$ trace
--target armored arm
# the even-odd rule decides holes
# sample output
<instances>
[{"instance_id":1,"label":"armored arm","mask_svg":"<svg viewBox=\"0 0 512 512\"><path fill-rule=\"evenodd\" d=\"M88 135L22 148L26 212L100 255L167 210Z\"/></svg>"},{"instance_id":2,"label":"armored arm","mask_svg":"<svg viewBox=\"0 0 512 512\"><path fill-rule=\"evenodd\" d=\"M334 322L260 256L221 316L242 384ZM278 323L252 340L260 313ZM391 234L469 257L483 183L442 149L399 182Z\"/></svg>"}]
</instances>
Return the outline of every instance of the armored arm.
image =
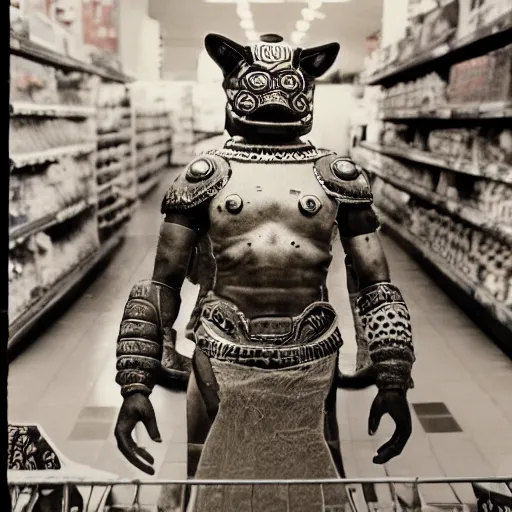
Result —
<instances>
[{"instance_id":1,"label":"armored arm","mask_svg":"<svg viewBox=\"0 0 512 512\"><path fill-rule=\"evenodd\" d=\"M117 344L117 374L116 381L121 387L121 392L124 398L134 393L150 394L155 383L156 372L160 367L165 340L172 336L172 326L178 315L181 301L180 291L186 276L190 257L198 236L199 220L195 215L167 214L161 226L152 279L139 282L133 287L124 311Z\"/></svg>"}]
</instances>

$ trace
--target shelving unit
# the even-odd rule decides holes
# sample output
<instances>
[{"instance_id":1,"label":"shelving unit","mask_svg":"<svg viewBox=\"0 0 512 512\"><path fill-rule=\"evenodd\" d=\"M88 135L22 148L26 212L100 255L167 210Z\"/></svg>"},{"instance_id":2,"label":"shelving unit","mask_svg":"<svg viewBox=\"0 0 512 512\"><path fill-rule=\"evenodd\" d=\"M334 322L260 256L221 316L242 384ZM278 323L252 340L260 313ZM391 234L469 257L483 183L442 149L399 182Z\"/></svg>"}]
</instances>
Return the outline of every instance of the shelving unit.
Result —
<instances>
[{"instance_id":1,"label":"shelving unit","mask_svg":"<svg viewBox=\"0 0 512 512\"><path fill-rule=\"evenodd\" d=\"M9 353L52 310L81 285L92 270L111 253L123 238L123 230L119 229L106 240L99 222L104 204L98 185L97 159L100 150L112 143L113 135L98 134L98 109L96 103L99 89L106 83L122 86L130 79L121 73L106 70L71 59L26 40L11 36L10 132L9 307ZM128 141L131 137L131 133L123 132L116 137ZM131 213L133 208L122 213L125 217Z\"/></svg>"},{"instance_id":2,"label":"shelving unit","mask_svg":"<svg viewBox=\"0 0 512 512\"><path fill-rule=\"evenodd\" d=\"M512 117L512 46L508 46L512 32L512 10L508 10L491 23L480 25L470 34L462 26L450 27L434 45L401 62L399 55L384 68L366 75L364 83L383 86L376 99L377 108L373 119L367 119L355 138L351 156L368 174L373 189L375 204L382 224L401 245L434 273L443 287L472 312L484 329L490 332L505 352L512 356L512 216L512 155L510 121Z\"/></svg>"},{"instance_id":3,"label":"shelving unit","mask_svg":"<svg viewBox=\"0 0 512 512\"><path fill-rule=\"evenodd\" d=\"M405 80L416 74L423 74L443 65L450 65L463 59L470 55L482 55L503 46L509 42L512 35L512 10L495 20L463 38L455 39L456 31L451 30L445 34L441 43L434 44L409 60L402 62L398 61L364 78L364 84L369 85L382 85L387 86L398 81Z\"/></svg>"},{"instance_id":4,"label":"shelving unit","mask_svg":"<svg viewBox=\"0 0 512 512\"><path fill-rule=\"evenodd\" d=\"M169 164L172 145L172 132L169 113L162 102L157 102L149 107L144 107L138 104L133 107L133 117L135 129L134 149L135 159L135 165L137 172L137 189L139 197L143 197L158 185L161 171Z\"/></svg>"},{"instance_id":5,"label":"shelving unit","mask_svg":"<svg viewBox=\"0 0 512 512\"><path fill-rule=\"evenodd\" d=\"M131 115L131 101L129 89L125 84L118 84L101 80L97 102L98 122L97 131L97 175L98 211L98 227L101 241L105 241L117 233L131 216L137 200L136 187L136 174L133 165L132 142L134 135L134 128Z\"/></svg>"}]
</instances>

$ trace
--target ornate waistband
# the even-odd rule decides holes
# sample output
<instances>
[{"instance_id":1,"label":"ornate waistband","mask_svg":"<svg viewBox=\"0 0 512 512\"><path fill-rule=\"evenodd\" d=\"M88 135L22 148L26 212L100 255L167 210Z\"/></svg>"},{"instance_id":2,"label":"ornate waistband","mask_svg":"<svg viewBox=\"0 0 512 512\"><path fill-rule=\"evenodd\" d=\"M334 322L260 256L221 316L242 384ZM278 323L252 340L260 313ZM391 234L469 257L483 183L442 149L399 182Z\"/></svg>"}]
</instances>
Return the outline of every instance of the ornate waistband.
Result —
<instances>
[{"instance_id":1,"label":"ornate waistband","mask_svg":"<svg viewBox=\"0 0 512 512\"><path fill-rule=\"evenodd\" d=\"M195 344L209 357L241 364L263 368L287 367L323 358L336 353L343 343L337 324L337 315L330 304L323 302L316 302L307 307L300 316L292 317L265 317L249 319L233 304L210 293L203 301L200 324L195 333Z\"/></svg>"}]
</instances>

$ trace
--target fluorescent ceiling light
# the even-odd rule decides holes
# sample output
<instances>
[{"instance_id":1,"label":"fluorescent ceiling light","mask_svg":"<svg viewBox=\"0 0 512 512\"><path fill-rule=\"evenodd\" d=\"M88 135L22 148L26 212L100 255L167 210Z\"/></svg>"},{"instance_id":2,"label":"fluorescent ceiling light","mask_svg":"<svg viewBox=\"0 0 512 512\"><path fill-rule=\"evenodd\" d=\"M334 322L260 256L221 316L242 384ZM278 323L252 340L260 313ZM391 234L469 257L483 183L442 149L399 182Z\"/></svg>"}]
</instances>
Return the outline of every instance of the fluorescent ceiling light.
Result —
<instances>
[{"instance_id":1,"label":"fluorescent ceiling light","mask_svg":"<svg viewBox=\"0 0 512 512\"><path fill-rule=\"evenodd\" d=\"M305 32L309 29L310 25L311 24L307 21L303 20L298 20L296 24L296 27L297 31L301 32Z\"/></svg>"},{"instance_id":2,"label":"fluorescent ceiling light","mask_svg":"<svg viewBox=\"0 0 512 512\"><path fill-rule=\"evenodd\" d=\"M252 18L252 13L250 9L250 8L243 6L238 5L237 8L237 13L240 18L244 19L248 19Z\"/></svg>"},{"instance_id":3,"label":"fluorescent ceiling light","mask_svg":"<svg viewBox=\"0 0 512 512\"><path fill-rule=\"evenodd\" d=\"M251 31L254 30L254 24L253 20L249 19L244 19L246 20L241 20L240 23L241 28Z\"/></svg>"},{"instance_id":4,"label":"fluorescent ceiling light","mask_svg":"<svg viewBox=\"0 0 512 512\"><path fill-rule=\"evenodd\" d=\"M301 12L302 12L303 19L309 22L313 21L316 19L325 19L325 14L321 12L311 9L307 8L303 8Z\"/></svg>"}]
</instances>

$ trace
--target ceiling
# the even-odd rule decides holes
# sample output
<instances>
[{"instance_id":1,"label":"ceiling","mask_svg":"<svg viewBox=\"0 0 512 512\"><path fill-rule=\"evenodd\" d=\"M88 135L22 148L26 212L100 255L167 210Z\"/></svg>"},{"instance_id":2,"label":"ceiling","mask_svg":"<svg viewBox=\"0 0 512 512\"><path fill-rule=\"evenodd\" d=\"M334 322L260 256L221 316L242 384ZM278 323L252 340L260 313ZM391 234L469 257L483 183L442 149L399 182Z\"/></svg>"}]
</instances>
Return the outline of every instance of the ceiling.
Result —
<instances>
[{"instance_id":1,"label":"ceiling","mask_svg":"<svg viewBox=\"0 0 512 512\"><path fill-rule=\"evenodd\" d=\"M247 42L236 11L236 3L210 3L203 0L149 0L149 15L160 22L164 40L163 79L194 80L196 76L197 60L203 47L204 36L211 32L218 33L244 44ZM339 58L333 69L338 69L343 73L361 72L366 49L365 38L380 29L382 13L382 0L355 0L340 2L329 0L322 5L321 10L326 16L323 20L318 19L313 21L301 46L308 47L333 41L339 42L341 46ZM251 7L256 31L260 33L278 33L289 39L297 21L302 18L301 10L307 6L307 2L298 0L279 3L266 3L252 0Z\"/></svg>"}]
</instances>

